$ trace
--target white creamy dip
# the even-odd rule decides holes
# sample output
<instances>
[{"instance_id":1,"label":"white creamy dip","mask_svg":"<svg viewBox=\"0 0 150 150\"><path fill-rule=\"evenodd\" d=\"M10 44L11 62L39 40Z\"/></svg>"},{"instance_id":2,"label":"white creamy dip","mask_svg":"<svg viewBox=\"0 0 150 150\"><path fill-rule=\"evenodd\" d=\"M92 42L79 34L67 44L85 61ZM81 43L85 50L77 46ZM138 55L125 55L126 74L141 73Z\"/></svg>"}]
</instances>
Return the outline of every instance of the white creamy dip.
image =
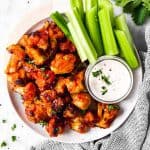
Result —
<instances>
[{"instance_id":1,"label":"white creamy dip","mask_svg":"<svg viewBox=\"0 0 150 150\"><path fill-rule=\"evenodd\" d=\"M131 73L127 67L126 65L119 61L114 59L105 59L97 63L96 64L91 70L89 74L89 77L88 82L89 88L93 95L99 99L109 102L117 101L118 100L123 98L128 93L131 88L132 84L132 78Z\"/></svg>"}]
</instances>

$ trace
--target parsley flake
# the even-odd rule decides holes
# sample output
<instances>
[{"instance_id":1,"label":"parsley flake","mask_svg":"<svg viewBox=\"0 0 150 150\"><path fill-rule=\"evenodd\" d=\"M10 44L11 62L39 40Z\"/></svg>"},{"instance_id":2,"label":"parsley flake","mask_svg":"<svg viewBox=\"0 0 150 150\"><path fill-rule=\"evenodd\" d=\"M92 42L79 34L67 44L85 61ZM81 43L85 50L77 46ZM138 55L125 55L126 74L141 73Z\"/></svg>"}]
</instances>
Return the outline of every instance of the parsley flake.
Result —
<instances>
[{"instance_id":1,"label":"parsley flake","mask_svg":"<svg viewBox=\"0 0 150 150\"><path fill-rule=\"evenodd\" d=\"M104 86L100 87L104 90L107 88Z\"/></svg>"},{"instance_id":2,"label":"parsley flake","mask_svg":"<svg viewBox=\"0 0 150 150\"><path fill-rule=\"evenodd\" d=\"M53 115L56 114L58 113L54 110L52 110L52 113Z\"/></svg>"},{"instance_id":3,"label":"parsley flake","mask_svg":"<svg viewBox=\"0 0 150 150\"><path fill-rule=\"evenodd\" d=\"M44 121L45 120L42 120L38 123L43 127L45 126L48 125L48 122Z\"/></svg>"},{"instance_id":4,"label":"parsley flake","mask_svg":"<svg viewBox=\"0 0 150 150\"><path fill-rule=\"evenodd\" d=\"M108 109L109 111L114 110L119 110L121 108L117 105L111 104L108 105Z\"/></svg>"},{"instance_id":5,"label":"parsley flake","mask_svg":"<svg viewBox=\"0 0 150 150\"><path fill-rule=\"evenodd\" d=\"M6 123L7 122L4 118L2 121L2 123Z\"/></svg>"},{"instance_id":6,"label":"parsley flake","mask_svg":"<svg viewBox=\"0 0 150 150\"><path fill-rule=\"evenodd\" d=\"M47 69L43 67L40 68L41 71L45 71Z\"/></svg>"},{"instance_id":7,"label":"parsley flake","mask_svg":"<svg viewBox=\"0 0 150 150\"><path fill-rule=\"evenodd\" d=\"M29 60L28 63L30 64L34 64L34 60Z\"/></svg>"},{"instance_id":8,"label":"parsley flake","mask_svg":"<svg viewBox=\"0 0 150 150\"><path fill-rule=\"evenodd\" d=\"M6 147L7 145L7 144L4 140L1 144L1 147Z\"/></svg>"},{"instance_id":9,"label":"parsley flake","mask_svg":"<svg viewBox=\"0 0 150 150\"><path fill-rule=\"evenodd\" d=\"M92 75L95 77L100 76L98 75L102 74L102 70L100 69L94 72L92 72Z\"/></svg>"},{"instance_id":10,"label":"parsley flake","mask_svg":"<svg viewBox=\"0 0 150 150\"><path fill-rule=\"evenodd\" d=\"M11 139L14 143L17 139L16 136L11 136Z\"/></svg>"},{"instance_id":11,"label":"parsley flake","mask_svg":"<svg viewBox=\"0 0 150 150\"><path fill-rule=\"evenodd\" d=\"M105 89L101 91L103 96L104 95L108 92L108 91L109 90Z\"/></svg>"},{"instance_id":12,"label":"parsley flake","mask_svg":"<svg viewBox=\"0 0 150 150\"><path fill-rule=\"evenodd\" d=\"M112 83L108 80L110 79L104 75L102 75L101 78L106 84L110 85Z\"/></svg>"},{"instance_id":13,"label":"parsley flake","mask_svg":"<svg viewBox=\"0 0 150 150\"><path fill-rule=\"evenodd\" d=\"M13 132L16 128L17 127L16 124L13 124L13 127L12 125L11 129Z\"/></svg>"}]
</instances>

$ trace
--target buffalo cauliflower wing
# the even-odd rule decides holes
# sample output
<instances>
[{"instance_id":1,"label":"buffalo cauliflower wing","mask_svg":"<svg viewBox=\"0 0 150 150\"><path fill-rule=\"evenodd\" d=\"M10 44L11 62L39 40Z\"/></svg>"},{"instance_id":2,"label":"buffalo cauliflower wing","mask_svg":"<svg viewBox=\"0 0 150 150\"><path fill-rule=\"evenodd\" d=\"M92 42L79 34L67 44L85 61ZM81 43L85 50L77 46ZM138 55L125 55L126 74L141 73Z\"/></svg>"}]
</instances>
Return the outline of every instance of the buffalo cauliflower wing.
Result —
<instances>
[{"instance_id":1,"label":"buffalo cauliflower wing","mask_svg":"<svg viewBox=\"0 0 150 150\"><path fill-rule=\"evenodd\" d=\"M91 96L87 93L80 93L76 94L73 94L71 95L72 99L72 103L77 107L82 110L85 110L90 106L91 102Z\"/></svg>"},{"instance_id":2,"label":"buffalo cauliflower wing","mask_svg":"<svg viewBox=\"0 0 150 150\"><path fill-rule=\"evenodd\" d=\"M84 71L82 71L78 72L72 79L72 77L68 77L65 82L67 89L69 92L71 94L83 92L85 91L84 80Z\"/></svg>"},{"instance_id":3,"label":"buffalo cauliflower wing","mask_svg":"<svg viewBox=\"0 0 150 150\"><path fill-rule=\"evenodd\" d=\"M52 61L50 67L52 71L56 74L63 74L70 73L74 68L74 67L76 60L76 56L72 54L66 54L58 53Z\"/></svg>"},{"instance_id":4,"label":"buffalo cauliflower wing","mask_svg":"<svg viewBox=\"0 0 150 150\"><path fill-rule=\"evenodd\" d=\"M113 120L116 118L119 113L119 109L120 109L118 105L116 104L109 104L105 105L107 104L101 104L103 105L99 105L98 112L99 120L96 125L99 127L104 128L109 128Z\"/></svg>"}]
</instances>

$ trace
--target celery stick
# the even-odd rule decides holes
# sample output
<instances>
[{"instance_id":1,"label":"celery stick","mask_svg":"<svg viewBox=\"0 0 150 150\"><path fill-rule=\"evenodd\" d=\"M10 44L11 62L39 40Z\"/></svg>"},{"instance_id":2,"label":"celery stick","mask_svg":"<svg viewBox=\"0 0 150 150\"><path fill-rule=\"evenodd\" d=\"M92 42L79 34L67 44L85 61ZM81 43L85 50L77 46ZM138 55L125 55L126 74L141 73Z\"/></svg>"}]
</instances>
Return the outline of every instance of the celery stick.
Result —
<instances>
[{"instance_id":1,"label":"celery stick","mask_svg":"<svg viewBox=\"0 0 150 150\"><path fill-rule=\"evenodd\" d=\"M50 17L57 25L64 33L68 39L69 38L72 42L73 41L70 33L67 26L67 23L61 14L57 12L55 12L51 14Z\"/></svg>"},{"instance_id":2,"label":"celery stick","mask_svg":"<svg viewBox=\"0 0 150 150\"><path fill-rule=\"evenodd\" d=\"M55 12L54 13L63 24L67 24L67 22L63 14L62 14L57 11Z\"/></svg>"},{"instance_id":3,"label":"celery stick","mask_svg":"<svg viewBox=\"0 0 150 150\"><path fill-rule=\"evenodd\" d=\"M93 7L98 5L98 1L96 0L84 0L85 2L85 12L89 10Z\"/></svg>"},{"instance_id":4,"label":"celery stick","mask_svg":"<svg viewBox=\"0 0 150 150\"><path fill-rule=\"evenodd\" d=\"M96 49L98 56L101 56L103 53L103 45L100 32L99 23L98 19L97 6L94 6L94 7L87 11L86 14L86 25L90 35L90 37Z\"/></svg>"},{"instance_id":5,"label":"celery stick","mask_svg":"<svg viewBox=\"0 0 150 150\"><path fill-rule=\"evenodd\" d=\"M82 21L79 14L78 13L77 8L74 8L74 9L70 11L71 12L67 14L68 17L70 22L74 25L75 28L76 26L76 31L79 36L79 40L81 41L85 51L87 57L90 63L94 63L97 59L97 54L95 49L89 37Z\"/></svg>"},{"instance_id":6,"label":"celery stick","mask_svg":"<svg viewBox=\"0 0 150 150\"><path fill-rule=\"evenodd\" d=\"M115 34L117 38L120 48L121 51L124 57L124 58L130 67L133 69L137 68L139 65L136 55L134 52L134 51L132 47L133 46L131 46L127 36L125 35L124 31L119 30L115 30Z\"/></svg>"},{"instance_id":7,"label":"celery stick","mask_svg":"<svg viewBox=\"0 0 150 150\"><path fill-rule=\"evenodd\" d=\"M73 10L75 6L76 8L77 6L77 8L82 19L84 19L84 11L83 4L82 0L70 0L70 4Z\"/></svg>"},{"instance_id":8,"label":"celery stick","mask_svg":"<svg viewBox=\"0 0 150 150\"><path fill-rule=\"evenodd\" d=\"M74 27L72 23L71 25L70 21L67 25L70 31L75 45L77 49L78 55L79 55L82 62L85 62L83 61L87 60L86 54L84 50L84 48L81 41L79 40L79 36Z\"/></svg>"},{"instance_id":9,"label":"celery stick","mask_svg":"<svg viewBox=\"0 0 150 150\"><path fill-rule=\"evenodd\" d=\"M119 53L116 42L113 31L110 17L109 9L105 8L101 9L98 13L100 25L101 30L102 38L103 41L105 54L110 55L117 55Z\"/></svg>"},{"instance_id":10,"label":"celery stick","mask_svg":"<svg viewBox=\"0 0 150 150\"><path fill-rule=\"evenodd\" d=\"M107 8L109 11L112 25L114 25L114 12L112 3L108 0L98 0L98 5L99 9Z\"/></svg>"},{"instance_id":11,"label":"celery stick","mask_svg":"<svg viewBox=\"0 0 150 150\"><path fill-rule=\"evenodd\" d=\"M122 14L116 17L115 18L115 23L116 29L124 31L124 32L126 35L129 41L133 48L133 40L131 34L127 25L125 16L126 15Z\"/></svg>"},{"instance_id":12,"label":"celery stick","mask_svg":"<svg viewBox=\"0 0 150 150\"><path fill-rule=\"evenodd\" d=\"M86 1L88 0L82 0L83 5L83 9L85 13L86 11Z\"/></svg>"}]
</instances>

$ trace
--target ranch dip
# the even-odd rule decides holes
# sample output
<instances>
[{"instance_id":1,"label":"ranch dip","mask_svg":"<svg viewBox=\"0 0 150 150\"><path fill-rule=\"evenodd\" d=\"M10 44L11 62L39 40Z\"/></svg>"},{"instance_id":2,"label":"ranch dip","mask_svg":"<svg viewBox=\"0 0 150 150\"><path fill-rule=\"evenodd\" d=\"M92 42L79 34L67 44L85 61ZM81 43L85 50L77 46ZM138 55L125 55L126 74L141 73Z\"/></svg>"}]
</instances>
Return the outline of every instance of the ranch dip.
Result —
<instances>
[{"instance_id":1,"label":"ranch dip","mask_svg":"<svg viewBox=\"0 0 150 150\"><path fill-rule=\"evenodd\" d=\"M98 100L102 100L104 102L108 102L108 103L121 101L123 99L128 95L131 89L133 82L133 78L132 73L130 69L126 64L126 63L119 58L117 57L111 58L113 59L103 59L99 61L93 66L89 72L88 81L88 89L90 89L90 92L92 96Z\"/></svg>"}]
</instances>

